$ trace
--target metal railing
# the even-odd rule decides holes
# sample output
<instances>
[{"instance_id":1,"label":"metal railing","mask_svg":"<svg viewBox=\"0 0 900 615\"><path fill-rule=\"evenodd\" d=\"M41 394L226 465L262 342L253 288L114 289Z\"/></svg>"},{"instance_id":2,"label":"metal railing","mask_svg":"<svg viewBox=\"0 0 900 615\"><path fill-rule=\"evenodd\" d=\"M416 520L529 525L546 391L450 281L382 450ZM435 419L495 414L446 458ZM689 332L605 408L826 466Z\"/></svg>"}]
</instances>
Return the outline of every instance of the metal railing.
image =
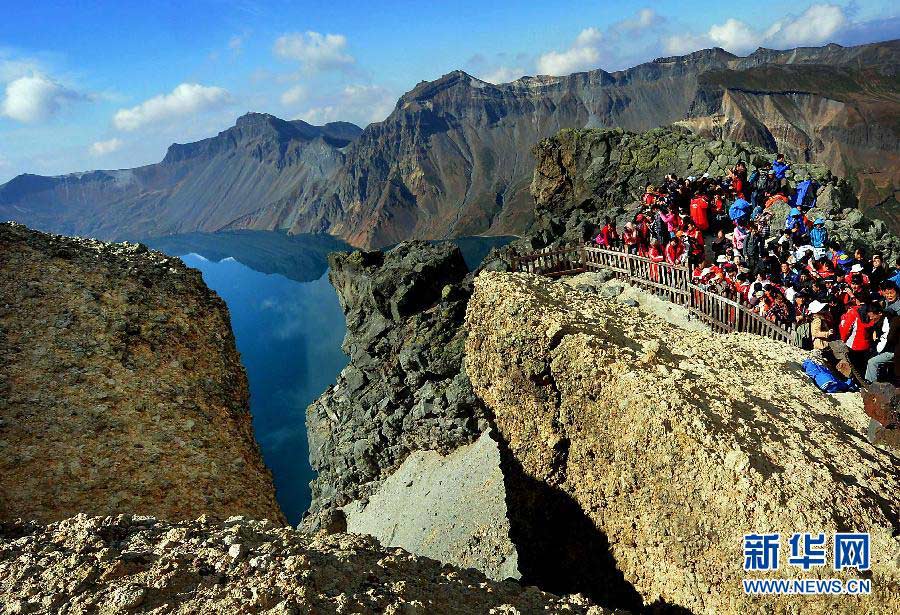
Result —
<instances>
[{"instance_id":1,"label":"metal railing","mask_svg":"<svg viewBox=\"0 0 900 615\"><path fill-rule=\"evenodd\" d=\"M775 339L799 347L795 326L786 327L768 320L752 309L738 301L736 296L729 297L694 284L690 269L686 266L654 261L646 257L589 245L573 245L512 258L512 269L516 271L556 277L575 274L593 270L611 271L616 277L676 304L683 306L714 330L722 333L747 332Z\"/></svg>"}]
</instances>

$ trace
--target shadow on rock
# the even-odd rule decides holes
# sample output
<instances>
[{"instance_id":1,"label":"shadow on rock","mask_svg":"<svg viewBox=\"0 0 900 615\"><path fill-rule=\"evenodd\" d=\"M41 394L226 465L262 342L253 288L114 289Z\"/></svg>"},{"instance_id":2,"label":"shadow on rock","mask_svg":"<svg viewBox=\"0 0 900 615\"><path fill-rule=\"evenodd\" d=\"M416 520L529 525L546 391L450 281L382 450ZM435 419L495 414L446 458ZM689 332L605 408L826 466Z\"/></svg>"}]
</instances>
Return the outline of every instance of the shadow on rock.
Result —
<instances>
[{"instance_id":1,"label":"shadow on rock","mask_svg":"<svg viewBox=\"0 0 900 615\"><path fill-rule=\"evenodd\" d=\"M627 609L636 613L642 609L642 598L632 585L625 580L610 551L608 539L584 513L578 504L564 491L526 475L520 463L515 459L501 439L500 445L511 537L517 548L519 569L522 575L522 582L559 595L581 593L598 603L610 608Z\"/></svg>"}]
</instances>

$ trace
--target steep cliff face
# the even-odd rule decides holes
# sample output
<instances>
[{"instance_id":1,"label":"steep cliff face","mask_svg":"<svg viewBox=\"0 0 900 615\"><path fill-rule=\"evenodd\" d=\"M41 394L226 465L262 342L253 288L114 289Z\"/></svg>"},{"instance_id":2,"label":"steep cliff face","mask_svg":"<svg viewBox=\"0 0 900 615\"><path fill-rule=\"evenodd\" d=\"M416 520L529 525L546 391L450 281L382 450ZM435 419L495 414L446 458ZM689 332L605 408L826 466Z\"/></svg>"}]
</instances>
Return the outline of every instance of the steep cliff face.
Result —
<instances>
[{"instance_id":1,"label":"steep cliff face","mask_svg":"<svg viewBox=\"0 0 900 615\"><path fill-rule=\"evenodd\" d=\"M584 541L592 529L606 538L616 566L647 603L661 600L696 613L890 613L900 609L900 544L897 537L900 506L895 455L868 444L863 435L867 420L858 395L825 396L798 369L803 353L786 345L747 334L720 335L678 329L649 314L543 278L520 274L482 273L468 306L465 366L477 395L491 411L502 447L507 450L513 467L550 492L564 494L589 521ZM801 573L805 577L871 577L873 594L866 597L750 597L743 593L740 579L755 575L743 571L742 535L755 531L780 533L858 531L871 533L871 573L835 572L830 566Z\"/></svg>"},{"instance_id":2,"label":"steep cliff face","mask_svg":"<svg viewBox=\"0 0 900 615\"><path fill-rule=\"evenodd\" d=\"M623 219L633 216L646 183L659 183L668 172L682 176L707 174L720 175L741 159L751 167L772 158L763 148L731 141L709 140L677 128L660 128L641 133L631 133L619 130L565 130L535 146L534 153L537 160L531 187L535 202L536 219L528 239L517 243L520 249L543 247L557 241L581 241L591 236L606 214ZM828 219L827 226L832 237L852 248L858 246L883 253L890 263L900 254L900 242L883 221L872 219L861 212L851 184L820 165L792 161L794 179L813 178L821 184L815 213ZM776 223L783 221L786 208L778 207L775 214Z\"/></svg>"},{"instance_id":3,"label":"steep cliff face","mask_svg":"<svg viewBox=\"0 0 900 615\"><path fill-rule=\"evenodd\" d=\"M473 441L488 428L481 408L462 369L463 335L461 329L468 292L462 283L468 271L459 249L450 244L432 245L422 242L407 242L388 252L359 252L329 255L330 277L347 318L347 334L342 347L351 360L334 385L306 410L311 464L318 475L311 484L313 500L306 526L319 527L323 513L367 496L415 450L434 450L445 453Z\"/></svg>"},{"instance_id":4,"label":"steep cliff face","mask_svg":"<svg viewBox=\"0 0 900 615\"><path fill-rule=\"evenodd\" d=\"M98 171L53 177L21 175L0 187L0 218L13 220L49 231L108 239L143 238L196 231L213 231L221 229L237 218L288 195L310 190L343 163L343 150L362 130L352 124L338 123L317 127L298 120L289 122L267 114L249 113L239 118L234 126L211 138L194 143L172 145L162 162L134 169Z\"/></svg>"},{"instance_id":5,"label":"steep cliff face","mask_svg":"<svg viewBox=\"0 0 900 615\"><path fill-rule=\"evenodd\" d=\"M385 549L372 539L343 534L314 536L291 529L237 517L218 524L207 519L169 524L150 517L123 515L116 517L77 517L45 526L26 522L0 523L0 607L6 613L98 612L103 613L159 612L185 614L246 612L279 614L312 613L383 613L391 615L410 613L561 613L604 615L610 613L578 595L562 598L511 582L494 582L474 570L458 569L396 549Z\"/></svg>"},{"instance_id":6,"label":"steep cliff face","mask_svg":"<svg viewBox=\"0 0 900 615\"><path fill-rule=\"evenodd\" d=\"M204 285L200 273L171 258L138 244L114 244L42 234L19 225L0 224L0 515L0 520L20 518L53 521L77 514L108 515L120 513L151 514L176 521L206 514L222 518L239 513L283 523L270 474L262 461L252 429L246 376L234 343L226 304Z\"/></svg>"}]
</instances>

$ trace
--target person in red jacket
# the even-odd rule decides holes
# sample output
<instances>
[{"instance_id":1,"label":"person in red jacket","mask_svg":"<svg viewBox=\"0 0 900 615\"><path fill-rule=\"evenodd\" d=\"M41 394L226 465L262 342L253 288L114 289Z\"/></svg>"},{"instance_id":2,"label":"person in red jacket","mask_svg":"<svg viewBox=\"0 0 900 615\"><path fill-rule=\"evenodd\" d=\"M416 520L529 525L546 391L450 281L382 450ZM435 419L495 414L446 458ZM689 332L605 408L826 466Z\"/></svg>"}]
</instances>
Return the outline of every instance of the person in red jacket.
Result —
<instances>
[{"instance_id":1,"label":"person in red jacket","mask_svg":"<svg viewBox=\"0 0 900 615\"><path fill-rule=\"evenodd\" d=\"M680 236L674 240L667 243L665 250L665 260L670 264L682 264L684 253L684 246Z\"/></svg>"},{"instance_id":2,"label":"person in red jacket","mask_svg":"<svg viewBox=\"0 0 900 615\"><path fill-rule=\"evenodd\" d=\"M649 274L652 281L659 282L660 277L658 263L664 262L665 258L663 248L658 240L654 239L650 245L647 256L652 261L649 267Z\"/></svg>"},{"instance_id":3,"label":"person in red jacket","mask_svg":"<svg viewBox=\"0 0 900 615\"><path fill-rule=\"evenodd\" d=\"M595 243L600 247L611 248L617 247L619 236L615 226L615 222L608 216L606 216L604 225L595 239Z\"/></svg>"},{"instance_id":4,"label":"person in red jacket","mask_svg":"<svg viewBox=\"0 0 900 615\"><path fill-rule=\"evenodd\" d=\"M691 219L700 231L707 231L710 225L709 223L708 212L710 205L707 197L703 194L697 194L690 202L690 215Z\"/></svg>"},{"instance_id":5,"label":"person in red jacket","mask_svg":"<svg viewBox=\"0 0 900 615\"><path fill-rule=\"evenodd\" d=\"M622 239L626 252L630 254L638 254L638 246L640 238L637 230L632 222L625 223L625 226L622 235Z\"/></svg>"},{"instance_id":6,"label":"person in red jacket","mask_svg":"<svg viewBox=\"0 0 900 615\"><path fill-rule=\"evenodd\" d=\"M883 309L878 302L851 307L843 316L839 325L840 336L849 349L849 358L854 367L862 373L865 369L870 354L873 348L876 336L879 332L877 326L882 316Z\"/></svg>"}]
</instances>

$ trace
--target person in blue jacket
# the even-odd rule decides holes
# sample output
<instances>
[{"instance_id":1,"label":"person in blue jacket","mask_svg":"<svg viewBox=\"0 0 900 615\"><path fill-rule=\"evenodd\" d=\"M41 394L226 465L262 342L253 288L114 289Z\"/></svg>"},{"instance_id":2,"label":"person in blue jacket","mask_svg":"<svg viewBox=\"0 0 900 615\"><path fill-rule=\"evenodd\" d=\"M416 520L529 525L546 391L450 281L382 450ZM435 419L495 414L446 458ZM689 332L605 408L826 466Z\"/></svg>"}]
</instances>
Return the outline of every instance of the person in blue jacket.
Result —
<instances>
[{"instance_id":1,"label":"person in blue jacket","mask_svg":"<svg viewBox=\"0 0 900 615\"><path fill-rule=\"evenodd\" d=\"M786 162L784 153L778 153L772 164L772 169L775 175L775 178L783 183L786 177L786 173L790 168L790 164Z\"/></svg>"},{"instance_id":2,"label":"person in blue jacket","mask_svg":"<svg viewBox=\"0 0 900 615\"><path fill-rule=\"evenodd\" d=\"M823 248L827 245L828 239L828 234L827 230L824 226L825 222L824 218L816 218L813 227L810 232L810 243L815 248Z\"/></svg>"}]
</instances>

